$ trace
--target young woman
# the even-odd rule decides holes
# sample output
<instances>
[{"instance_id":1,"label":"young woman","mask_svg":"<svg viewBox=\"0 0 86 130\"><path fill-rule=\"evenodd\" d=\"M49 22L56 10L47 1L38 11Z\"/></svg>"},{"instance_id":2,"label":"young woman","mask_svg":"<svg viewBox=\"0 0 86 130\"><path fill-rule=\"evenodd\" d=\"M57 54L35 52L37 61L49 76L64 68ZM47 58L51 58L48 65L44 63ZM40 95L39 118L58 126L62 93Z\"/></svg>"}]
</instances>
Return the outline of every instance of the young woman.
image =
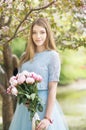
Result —
<instances>
[{"instance_id":1,"label":"young woman","mask_svg":"<svg viewBox=\"0 0 86 130\"><path fill-rule=\"evenodd\" d=\"M48 22L45 18L38 18L40 19L36 19L32 24L30 32L30 38L27 46L26 51L22 57L20 71L26 70L30 72L34 72L41 75L43 79L43 80L38 86L38 93L41 99L42 99L43 107L43 112L38 112L39 116L41 120L39 124L37 125L36 130L44 130L42 129L51 130L68 130L68 128L64 120L64 118L62 112L58 103L56 100L56 95L57 85L59 80L60 72L60 63L59 54L57 53L55 44L52 32L50 26ZM32 123L30 120L30 113L29 113L26 105L22 104L17 104L17 107L9 130L32 130Z\"/></svg>"}]
</instances>

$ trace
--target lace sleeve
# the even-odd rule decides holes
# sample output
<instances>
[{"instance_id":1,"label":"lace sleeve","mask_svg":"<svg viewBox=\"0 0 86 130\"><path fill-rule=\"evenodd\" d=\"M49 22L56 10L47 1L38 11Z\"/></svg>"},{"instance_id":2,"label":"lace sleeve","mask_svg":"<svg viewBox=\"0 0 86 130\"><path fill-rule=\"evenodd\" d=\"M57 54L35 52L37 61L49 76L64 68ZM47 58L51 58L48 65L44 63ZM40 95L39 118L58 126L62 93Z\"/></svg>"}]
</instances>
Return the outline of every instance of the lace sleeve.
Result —
<instances>
[{"instance_id":1,"label":"lace sleeve","mask_svg":"<svg viewBox=\"0 0 86 130\"><path fill-rule=\"evenodd\" d=\"M61 66L59 55L57 52L54 52L51 56L49 66L49 82L52 81L59 81L60 74L60 70Z\"/></svg>"}]
</instances>

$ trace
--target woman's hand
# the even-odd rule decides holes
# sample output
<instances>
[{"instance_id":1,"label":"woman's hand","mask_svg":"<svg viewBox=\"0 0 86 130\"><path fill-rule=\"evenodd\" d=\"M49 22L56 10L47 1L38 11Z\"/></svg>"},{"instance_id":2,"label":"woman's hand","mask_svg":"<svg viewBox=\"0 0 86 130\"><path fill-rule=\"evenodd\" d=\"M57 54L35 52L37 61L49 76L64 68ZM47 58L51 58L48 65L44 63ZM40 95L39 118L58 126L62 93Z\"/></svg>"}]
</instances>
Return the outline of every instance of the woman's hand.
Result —
<instances>
[{"instance_id":1,"label":"woman's hand","mask_svg":"<svg viewBox=\"0 0 86 130\"><path fill-rule=\"evenodd\" d=\"M39 124L37 125L36 130L46 130L48 127L50 123L49 120L48 120L44 118L45 119L41 120Z\"/></svg>"}]
</instances>

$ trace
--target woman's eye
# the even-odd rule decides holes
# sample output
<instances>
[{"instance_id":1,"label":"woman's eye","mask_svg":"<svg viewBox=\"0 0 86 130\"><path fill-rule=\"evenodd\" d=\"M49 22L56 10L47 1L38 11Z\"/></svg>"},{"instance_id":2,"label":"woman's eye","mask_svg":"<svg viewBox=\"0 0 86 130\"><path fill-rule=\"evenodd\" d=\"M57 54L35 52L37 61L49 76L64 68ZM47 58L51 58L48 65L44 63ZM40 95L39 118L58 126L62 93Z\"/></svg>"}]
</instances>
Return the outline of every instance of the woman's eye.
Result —
<instances>
[{"instance_id":1,"label":"woman's eye","mask_svg":"<svg viewBox=\"0 0 86 130\"><path fill-rule=\"evenodd\" d=\"M32 32L32 34L36 34L36 32Z\"/></svg>"},{"instance_id":2,"label":"woman's eye","mask_svg":"<svg viewBox=\"0 0 86 130\"><path fill-rule=\"evenodd\" d=\"M46 33L42 31L43 32L39 32L42 34Z\"/></svg>"}]
</instances>

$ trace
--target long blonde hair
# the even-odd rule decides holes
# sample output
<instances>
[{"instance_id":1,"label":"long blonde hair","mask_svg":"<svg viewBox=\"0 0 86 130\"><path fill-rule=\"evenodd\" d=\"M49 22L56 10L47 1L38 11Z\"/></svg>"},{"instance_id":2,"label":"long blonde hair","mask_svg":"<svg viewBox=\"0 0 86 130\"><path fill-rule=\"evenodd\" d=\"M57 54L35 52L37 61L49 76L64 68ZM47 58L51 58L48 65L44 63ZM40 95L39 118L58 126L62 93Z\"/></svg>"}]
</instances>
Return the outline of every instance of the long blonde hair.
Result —
<instances>
[{"instance_id":1,"label":"long blonde hair","mask_svg":"<svg viewBox=\"0 0 86 130\"><path fill-rule=\"evenodd\" d=\"M36 52L36 46L33 41L32 37L33 29L34 25L37 25L42 27L45 28L47 35L47 37L45 43L45 49L48 50L56 50L56 46L55 43L51 29L50 25L49 24L47 19L43 18L39 18L35 20L32 24L30 31L30 35L26 49L26 50L20 61L20 65L21 64L29 60L33 59L34 56Z\"/></svg>"}]
</instances>

